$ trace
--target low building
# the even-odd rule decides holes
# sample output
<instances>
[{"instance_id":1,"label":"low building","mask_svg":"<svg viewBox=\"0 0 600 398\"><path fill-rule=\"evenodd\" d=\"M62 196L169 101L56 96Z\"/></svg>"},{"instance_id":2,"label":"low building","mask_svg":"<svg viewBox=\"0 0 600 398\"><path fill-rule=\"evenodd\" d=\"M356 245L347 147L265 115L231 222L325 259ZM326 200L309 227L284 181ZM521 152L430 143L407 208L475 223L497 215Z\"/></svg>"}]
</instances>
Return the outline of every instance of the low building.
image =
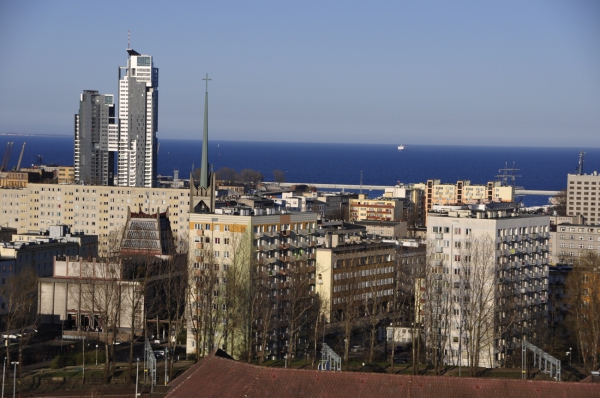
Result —
<instances>
[{"instance_id":1,"label":"low building","mask_svg":"<svg viewBox=\"0 0 600 398\"><path fill-rule=\"evenodd\" d=\"M54 258L51 277L41 277L38 282L39 290L39 299L38 312L41 323L62 325L64 330L95 331L112 326L105 324L106 313L110 311L115 327L131 330L133 326L141 331L144 317L143 293L139 287L139 282L123 279L121 263L115 263L94 259L86 260L77 256L59 256Z\"/></svg>"},{"instance_id":2,"label":"low building","mask_svg":"<svg viewBox=\"0 0 600 398\"><path fill-rule=\"evenodd\" d=\"M75 170L73 166L59 166L58 169L57 176L57 180L58 184L73 184L75 181Z\"/></svg>"},{"instance_id":3,"label":"low building","mask_svg":"<svg viewBox=\"0 0 600 398\"><path fill-rule=\"evenodd\" d=\"M357 221L356 224L366 227L367 234L372 235L376 235L382 238L387 239L396 239L406 237L408 234L407 225L407 221L369 221L365 220L363 221Z\"/></svg>"},{"instance_id":4,"label":"low building","mask_svg":"<svg viewBox=\"0 0 600 398\"><path fill-rule=\"evenodd\" d=\"M0 172L0 188L23 188L27 186L28 180L28 175L26 172L12 171L6 171L4 172Z\"/></svg>"},{"instance_id":5,"label":"low building","mask_svg":"<svg viewBox=\"0 0 600 398\"><path fill-rule=\"evenodd\" d=\"M350 199L350 217L351 221L362 221L366 220L385 221L401 221L405 215L405 211L410 205L409 199L387 198L368 199L365 194L360 194L358 199Z\"/></svg>"}]
</instances>

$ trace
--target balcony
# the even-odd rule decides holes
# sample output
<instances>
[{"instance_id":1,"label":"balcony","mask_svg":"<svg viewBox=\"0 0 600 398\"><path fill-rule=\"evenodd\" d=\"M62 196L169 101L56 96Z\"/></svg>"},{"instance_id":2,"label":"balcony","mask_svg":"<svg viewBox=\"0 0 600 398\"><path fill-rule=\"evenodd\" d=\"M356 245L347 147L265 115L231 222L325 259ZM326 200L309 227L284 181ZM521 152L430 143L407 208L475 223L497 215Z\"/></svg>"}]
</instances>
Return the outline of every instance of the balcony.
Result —
<instances>
[{"instance_id":1,"label":"balcony","mask_svg":"<svg viewBox=\"0 0 600 398\"><path fill-rule=\"evenodd\" d=\"M441 233L436 233L435 235L435 239L441 240L442 238L443 240L443 234Z\"/></svg>"},{"instance_id":2,"label":"balcony","mask_svg":"<svg viewBox=\"0 0 600 398\"><path fill-rule=\"evenodd\" d=\"M291 235L291 231L289 230L282 230L284 231L280 231L281 236L286 237L292 236Z\"/></svg>"},{"instance_id":3,"label":"balcony","mask_svg":"<svg viewBox=\"0 0 600 398\"><path fill-rule=\"evenodd\" d=\"M435 253L443 253L443 247L440 247L436 246L435 249Z\"/></svg>"}]
</instances>

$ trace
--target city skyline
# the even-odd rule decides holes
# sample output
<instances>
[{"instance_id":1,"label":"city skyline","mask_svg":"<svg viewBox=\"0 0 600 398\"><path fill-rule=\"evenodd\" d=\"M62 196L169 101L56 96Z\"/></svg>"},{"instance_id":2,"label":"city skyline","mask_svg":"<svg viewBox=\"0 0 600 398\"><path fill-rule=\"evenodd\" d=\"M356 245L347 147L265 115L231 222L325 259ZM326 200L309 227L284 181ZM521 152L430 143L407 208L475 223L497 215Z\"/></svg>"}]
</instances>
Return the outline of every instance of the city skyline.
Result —
<instances>
[{"instance_id":1,"label":"city skyline","mask_svg":"<svg viewBox=\"0 0 600 398\"><path fill-rule=\"evenodd\" d=\"M145 8L137 2L104 6L33 3L0 4L0 34L9 39L0 44L0 115L0 132L70 135L76 98L84 89L116 94L115 67L120 64L127 45L127 31L131 30L131 47L153 55L161 68L161 116L156 138L201 139L203 75L211 74L211 135L212 139L293 142L337 142L407 144L541 146L592 146L600 126L600 78L596 73L600 64L599 4L587 0L565 3L536 1L527 3L482 4L467 2L416 4L379 3L368 7L355 3L306 4L239 3L235 6L182 4L176 7L157 3ZM111 26L100 36L88 26Z\"/></svg>"}]
</instances>

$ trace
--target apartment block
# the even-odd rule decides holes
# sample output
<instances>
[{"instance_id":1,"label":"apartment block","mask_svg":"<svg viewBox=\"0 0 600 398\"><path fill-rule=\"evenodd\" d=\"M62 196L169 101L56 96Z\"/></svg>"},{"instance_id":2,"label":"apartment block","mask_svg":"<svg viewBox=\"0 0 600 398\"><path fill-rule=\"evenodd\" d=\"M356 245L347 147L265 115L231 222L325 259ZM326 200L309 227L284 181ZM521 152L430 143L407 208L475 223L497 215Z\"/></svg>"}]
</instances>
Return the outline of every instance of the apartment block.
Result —
<instances>
[{"instance_id":1,"label":"apartment block","mask_svg":"<svg viewBox=\"0 0 600 398\"><path fill-rule=\"evenodd\" d=\"M380 308L389 309L395 292L396 252L396 244L365 240L345 240L344 235L336 234L326 234L326 245L317 249L316 261L318 265L317 293L322 297L327 304L327 310L324 315L329 323L343 320L345 316L344 312L348 310L348 301L356 302L356 307L361 307L360 316L364 316L366 303L378 300Z\"/></svg>"},{"instance_id":2,"label":"apartment block","mask_svg":"<svg viewBox=\"0 0 600 398\"><path fill-rule=\"evenodd\" d=\"M445 362L449 364L468 364L466 346L475 337L470 335L466 325L470 324L474 300L488 294L488 300L476 303L483 305L478 311L488 313L489 321L494 323L493 327L487 328L480 337L485 343L480 355L479 365L485 367L496 367L504 360L508 350L520 347L520 340L523 336L535 344L537 327L546 322L548 293L549 261L549 217L526 215L511 212L512 204L492 203L457 207L449 212L446 207L433 207L433 211L444 209L442 213L430 212L428 217L429 267L426 297L428 301L438 296L449 298L435 303L439 312L449 314L448 324L434 326L444 333ZM473 279L475 275L486 283L477 287ZM425 317L426 328L431 334L432 326L427 324L429 318ZM473 247L483 242L487 242L486 247Z\"/></svg>"},{"instance_id":3,"label":"apartment block","mask_svg":"<svg viewBox=\"0 0 600 398\"><path fill-rule=\"evenodd\" d=\"M428 213L432 209L434 205L442 205L465 204L484 201L491 202L502 202L509 203L515 201L514 187L510 186L504 186L498 181L493 181L483 185L474 185L468 180L458 180L455 184L443 183L439 180L435 179L431 179L426 182L425 203L425 211Z\"/></svg>"},{"instance_id":4,"label":"apartment block","mask_svg":"<svg viewBox=\"0 0 600 398\"><path fill-rule=\"evenodd\" d=\"M129 210L153 214L168 212L171 231L176 240L187 242L189 214L189 190L156 188L95 186L44 184L29 184L23 189L0 190L0 225L16 228L18 231L45 230L51 226L61 224L68 225L73 232L98 235L101 243L99 255L103 256L108 248L108 239L110 234L121 230L127 220Z\"/></svg>"},{"instance_id":5,"label":"apartment block","mask_svg":"<svg viewBox=\"0 0 600 398\"><path fill-rule=\"evenodd\" d=\"M247 207L230 207L217 209L214 213L190 213L189 227L190 261L193 267L194 283L201 284L213 270L217 270L219 281L227 277L227 271L230 267L241 266L256 267L256 271L266 276L265 286L269 288L269 297L274 306L273 319L277 319L269 336L264 336L257 344L265 344L265 357L281 359L288 353L290 335L289 324L285 319L292 275L300 273L308 278L306 282L307 295L313 295L316 273L316 227L317 215L313 213L289 212ZM198 344L204 345L204 350L211 351L223 342L223 330L215 330L207 340L193 332L201 327L203 302L203 296L199 293L189 307L196 308L196 313L192 315L188 329L186 350L188 354L200 354L202 349ZM216 297L225 297L227 284L223 281L220 293L217 288L214 293ZM223 304L215 304L213 315L220 311ZM200 284L195 288L201 292Z\"/></svg>"},{"instance_id":6,"label":"apartment block","mask_svg":"<svg viewBox=\"0 0 600 398\"><path fill-rule=\"evenodd\" d=\"M409 207L409 201L404 199L392 198L386 198L368 199L365 194L360 194L358 199L350 199L350 217L351 221L375 220L388 221L402 221L403 217L405 214L405 209Z\"/></svg>"},{"instance_id":7,"label":"apartment block","mask_svg":"<svg viewBox=\"0 0 600 398\"><path fill-rule=\"evenodd\" d=\"M569 174L567 180L567 215L572 216L583 215L585 224L594 225L600 224L600 177L596 171L591 174Z\"/></svg>"},{"instance_id":8,"label":"apartment block","mask_svg":"<svg viewBox=\"0 0 600 398\"><path fill-rule=\"evenodd\" d=\"M551 240L552 244L551 257L551 264L573 264L578 257L582 257L586 253L590 252L600 257L600 225L595 225L569 224L568 223L556 225L556 231L551 232Z\"/></svg>"}]
</instances>

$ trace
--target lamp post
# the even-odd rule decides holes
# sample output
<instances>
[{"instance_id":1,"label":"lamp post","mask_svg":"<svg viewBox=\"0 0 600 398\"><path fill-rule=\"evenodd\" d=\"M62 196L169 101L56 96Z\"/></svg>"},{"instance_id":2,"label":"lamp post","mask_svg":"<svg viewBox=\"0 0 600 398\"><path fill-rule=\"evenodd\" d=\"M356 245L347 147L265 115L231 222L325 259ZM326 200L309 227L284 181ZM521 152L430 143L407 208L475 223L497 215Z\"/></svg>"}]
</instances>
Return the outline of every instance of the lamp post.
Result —
<instances>
[{"instance_id":1,"label":"lamp post","mask_svg":"<svg viewBox=\"0 0 600 398\"><path fill-rule=\"evenodd\" d=\"M14 365L13 378L13 398L15 398L16 394L16 366L20 363L17 361L13 362L10 363Z\"/></svg>"},{"instance_id":2,"label":"lamp post","mask_svg":"<svg viewBox=\"0 0 600 398\"><path fill-rule=\"evenodd\" d=\"M6 363L7 359L5 356L3 366L2 384L2 391L1 398L4 398L4 391L5 377Z\"/></svg>"},{"instance_id":3,"label":"lamp post","mask_svg":"<svg viewBox=\"0 0 600 398\"><path fill-rule=\"evenodd\" d=\"M82 351L83 355L82 356L82 382L84 385L85 381L85 335L83 338Z\"/></svg>"},{"instance_id":4,"label":"lamp post","mask_svg":"<svg viewBox=\"0 0 600 398\"><path fill-rule=\"evenodd\" d=\"M569 350L570 351L566 353L567 357L568 355L569 357L570 366L572 366L572 349L570 346Z\"/></svg>"},{"instance_id":5,"label":"lamp post","mask_svg":"<svg viewBox=\"0 0 600 398\"><path fill-rule=\"evenodd\" d=\"M139 362L140 360L138 356L137 360L136 371L136 384L135 397L139 396L138 395L138 387L139 369Z\"/></svg>"},{"instance_id":6,"label":"lamp post","mask_svg":"<svg viewBox=\"0 0 600 398\"><path fill-rule=\"evenodd\" d=\"M98 344L95 345L96 350L95 357L96 357L95 359L95 363L97 367L98 363Z\"/></svg>"}]
</instances>

